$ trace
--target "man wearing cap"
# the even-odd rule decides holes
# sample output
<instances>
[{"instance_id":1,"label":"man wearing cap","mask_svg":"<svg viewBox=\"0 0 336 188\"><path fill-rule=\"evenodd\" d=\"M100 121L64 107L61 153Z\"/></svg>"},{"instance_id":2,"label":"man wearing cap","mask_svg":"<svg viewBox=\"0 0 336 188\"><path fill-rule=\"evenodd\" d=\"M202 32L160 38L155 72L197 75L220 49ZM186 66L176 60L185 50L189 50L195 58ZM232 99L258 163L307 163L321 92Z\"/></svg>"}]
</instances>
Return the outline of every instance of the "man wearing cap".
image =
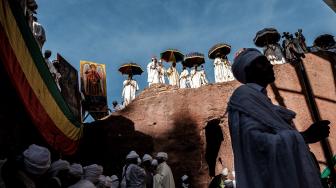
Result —
<instances>
[{"instance_id":1,"label":"man wearing cap","mask_svg":"<svg viewBox=\"0 0 336 188\"><path fill-rule=\"evenodd\" d=\"M152 158L149 154L145 154L142 159L142 166L144 169L146 173L146 187L148 188L148 187L152 188L153 186L153 178L152 167L151 162L152 164Z\"/></svg>"},{"instance_id":2,"label":"man wearing cap","mask_svg":"<svg viewBox=\"0 0 336 188\"><path fill-rule=\"evenodd\" d=\"M317 142L325 138L329 135L329 121L320 121L313 124L305 132L298 132L292 123L295 116L294 112L283 107L272 104L271 100L267 96L266 89L267 85L275 81L273 66L257 49L249 48L238 52L234 60L232 67L233 74L237 80L243 84L234 91L228 104L228 109L229 126L234 156L237 187L262 188L303 188L318 188L322 187L319 177L319 173L310 153L307 144Z\"/></svg>"},{"instance_id":3,"label":"man wearing cap","mask_svg":"<svg viewBox=\"0 0 336 188\"><path fill-rule=\"evenodd\" d=\"M174 178L172 172L170 168L166 162L168 158L168 154L164 152L159 152L156 157L158 162L157 172L154 177L154 184L153 188L175 188Z\"/></svg>"},{"instance_id":4,"label":"man wearing cap","mask_svg":"<svg viewBox=\"0 0 336 188\"><path fill-rule=\"evenodd\" d=\"M146 179L146 174L144 169L139 166L138 165L138 160L139 156L135 151L131 151L126 157L126 164L123 169L122 177L121 188L145 188L146 186L145 177Z\"/></svg>"}]
</instances>

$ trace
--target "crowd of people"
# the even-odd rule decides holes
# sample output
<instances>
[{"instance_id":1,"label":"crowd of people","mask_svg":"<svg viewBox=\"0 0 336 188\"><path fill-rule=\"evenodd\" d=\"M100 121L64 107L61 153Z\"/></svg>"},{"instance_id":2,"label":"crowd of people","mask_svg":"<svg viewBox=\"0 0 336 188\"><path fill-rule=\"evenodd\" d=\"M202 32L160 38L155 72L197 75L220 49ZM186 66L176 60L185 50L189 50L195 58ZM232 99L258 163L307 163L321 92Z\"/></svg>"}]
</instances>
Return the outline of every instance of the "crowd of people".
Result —
<instances>
[{"instance_id":1,"label":"crowd of people","mask_svg":"<svg viewBox=\"0 0 336 188\"><path fill-rule=\"evenodd\" d=\"M21 154L12 158L0 161L0 188L15 188L147 188L175 188L175 184L173 175L171 169L167 163L168 158L168 154L164 152L158 152L155 158L148 154L144 154L141 158L135 151L131 151L127 154L121 176L114 175L110 176L104 175L104 170L103 166L96 164L92 164L84 167L78 163L71 163L62 159L51 161L52 157L50 151L45 147L32 144ZM181 177L181 185L176 187L188 188L190 186L188 174Z\"/></svg>"}]
</instances>

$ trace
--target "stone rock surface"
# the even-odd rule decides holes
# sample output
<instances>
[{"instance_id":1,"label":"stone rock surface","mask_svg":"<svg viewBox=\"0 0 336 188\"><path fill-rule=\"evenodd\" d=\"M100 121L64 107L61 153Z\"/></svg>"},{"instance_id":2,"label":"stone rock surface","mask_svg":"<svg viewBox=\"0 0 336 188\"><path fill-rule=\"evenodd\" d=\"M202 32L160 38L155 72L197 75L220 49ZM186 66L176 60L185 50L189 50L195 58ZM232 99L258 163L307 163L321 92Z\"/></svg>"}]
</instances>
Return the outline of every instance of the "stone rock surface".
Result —
<instances>
[{"instance_id":1,"label":"stone rock surface","mask_svg":"<svg viewBox=\"0 0 336 188\"><path fill-rule=\"evenodd\" d=\"M137 151L142 155L146 153L155 154L160 151L166 151L169 156L168 163L172 168L176 184L180 185L180 177L184 174L188 174L194 187L207 187L211 179L207 162L210 154L214 160L216 175L226 166L230 172L234 170L232 149L226 114L227 103L234 89L240 85L236 80L228 83L212 84L196 89L180 89L165 85L155 85L142 91L131 104L121 111L114 113L102 120L93 123L85 127L83 140L78 154L85 162L97 162L107 166L106 172L119 174L127 152L133 149ZM313 121L304 95L294 68L291 64L275 65L276 82L267 88L268 94L274 103L282 105L297 112L297 116L294 122L298 130L305 130ZM336 121L335 113L336 109L336 89L335 64L328 61L328 57L321 55L307 54L304 61L320 112L322 119L329 119L333 125ZM323 170L325 162L319 143L310 145ZM334 152L336 148L336 126L331 125L329 141ZM218 156L212 156L217 153L215 144L220 142ZM207 124L212 120L217 120L219 125Z\"/></svg>"}]
</instances>

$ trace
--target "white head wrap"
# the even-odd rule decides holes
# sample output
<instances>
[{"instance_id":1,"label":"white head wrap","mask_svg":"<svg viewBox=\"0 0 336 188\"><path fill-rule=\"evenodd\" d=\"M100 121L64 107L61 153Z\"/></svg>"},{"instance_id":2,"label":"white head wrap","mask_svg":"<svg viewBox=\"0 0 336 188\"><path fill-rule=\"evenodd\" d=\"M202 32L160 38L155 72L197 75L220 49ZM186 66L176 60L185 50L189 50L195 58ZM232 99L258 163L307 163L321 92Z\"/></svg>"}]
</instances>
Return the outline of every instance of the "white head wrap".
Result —
<instances>
[{"instance_id":1,"label":"white head wrap","mask_svg":"<svg viewBox=\"0 0 336 188\"><path fill-rule=\"evenodd\" d=\"M226 168L224 168L221 173L223 176L228 176L228 169Z\"/></svg>"},{"instance_id":2,"label":"white head wrap","mask_svg":"<svg viewBox=\"0 0 336 188\"><path fill-rule=\"evenodd\" d=\"M139 156L135 151L131 151L126 157L126 159L132 159L139 158Z\"/></svg>"},{"instance_id":3,"label":"white head wrap","mask_svg":"<svg viewBox=\"0 0 336 188\"><path fill-rule=\"evenodd\" d=\"M96 188L94 184L91 182L87 180L81 180L79 181L75 184L71 186L67 187L70 188Z\"/></svg>"},{"instance_id":4,"label":"white head wrap","mask_svg":"<svg viewBox=\"0 0 336 188\"><path fill-rule=\"evenodd\" d=\"M139 156L137 159L137 163L139 166L142 162L141 158Z\"/></svg>"},{"instance_id":5,"label":"white head wrap","mask_svg":"<svg viewBox=\"0 0 336 188\"><path fill-rule=\"evenodd\" d=\"M151 163L152 166L158 166L158 161L155 159L153 159Z\"/></svg>"},{"instance_id":6,"label":"white head wrap","mask_svg":"<svg viewBox=\"0 0 336 188\"><path fill-rule=\"evenodd\" d=\"M100 175L102 175L103 171L103 167L99 165L95 164L93 164L88 166L87 166L83 168L84 172L84 179L91 181L92 183L96 183L99 179Z\"/></svg>"},{"instance_id":7,"label":"white head wrap","mask_svg":"<svg viewBox=\"0 0 336 188\"><path fill-rule=\"evenodd\" d=\"M73 175L73 176L80 177L83 175L83 169L82 165L75 163L73 163L69 168L69 173Z\"/></svg>"},{"instance_id":8,"label":"white head wrap","mask_svg":"<svg viewBox=\"0 0 336 188\"><path fill-rule=\"evenodd\" d=\"M188 176L186 175L184 175L181 177L182 181L186 181L188 178Z\"/></svg>"},{"instance_id":9,"label":"white head wrap","mask_svg":"<svg viewBox=\"0 0 336 188\"><path fill-rule=\"evenodd\" d=\"M245 84L246 82L246 77L245 68L251 64L255 59L259 57L264 56L260 51L254 48L245 48L247 49L242 49L236 53L236 57L234 58L234 62L232 65L232 72L235 78L240 82Z\"/></svg>"},{"instance_id":10,"label":"white head wrap","mask_svg":"<svg viewBox=\"0 0 336 188\"><path fill-rule=\"evenodd\" d=\"M112 185L112 179L108 176L106 176L105 179L105 185L104 183L105 187L110 188Z\"/></svg>"},{"instance_id":11,"label":"white head wrap","mask_svg":"<svg viewBox=\"0 0 336 188\"><path fill-rule=\"evenodd\" d=\"M142 162L148 161L152 161L152 157L148 154L145 154L142 159Z\"/></svg>"},{"instance_id":12,"label":"white head wrap","mask_svg":"<svg viewBox=\"0 0 336 188\"><path fill-rule=\"evenodd\" d=\"M161 152L157 153L157 158L161 158L166 161L168 158L168 154L164 152Z\"/></svg>"},{"instance_id":13,"label":"white head wrap","mask_svg":"<svg viewBox=\"0 0 336 188\"><path fill-rule=\"evenodd\" d=\"M58 172L59 172L63 170L69 170L70 166L69 162L68 161L59 159L59 160L53 162L50 167L48 171L48 173L52 176L50 177L54 177L57 176Z\"/></svg>"},{"instance_id":14,"label":"white head wrap","mask_svg":"<svg viewBox=\"0 0 336 188\"><path fill-rule=\"evenodd\" d=\"M41 175L45 173L49 168L51 163L50 154L49 150L47 148L33 144L31 145L30 145L28 149L27 149L23 152L24 160L24 167L26 171L32 174L39 175Z\"/></svg>"}]
</instances>

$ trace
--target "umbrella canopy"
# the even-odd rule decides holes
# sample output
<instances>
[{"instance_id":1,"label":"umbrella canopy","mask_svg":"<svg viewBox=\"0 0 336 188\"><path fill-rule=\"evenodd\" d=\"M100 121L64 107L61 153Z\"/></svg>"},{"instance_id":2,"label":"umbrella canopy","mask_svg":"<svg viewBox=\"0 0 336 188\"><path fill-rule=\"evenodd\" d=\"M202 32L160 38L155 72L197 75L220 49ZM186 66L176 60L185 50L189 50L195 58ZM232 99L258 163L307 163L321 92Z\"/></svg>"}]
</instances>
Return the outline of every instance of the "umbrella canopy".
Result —
<instances>
[{"instance_id":1,"label":"umbrella canopy","mask_svg":"<svg viewBox=\"0 0 336 188\"><path fill-rule=\"evenodd\" d=\"M268 44L273 44L279 42L280 38L281 37L279 32L276 29L272 28L264 28L264 29L257 32L255 37L253 41L254 41L255 45L259 47L263 47L267 45Z\"/></svg>"},{"instance_id":2,"label":"umbrella canopy","mask_svg":"<svg viewBox=\"0 0 336 188\"><path fill-rule=\"evenodd\" d=\"M336 43L334 38L335 37L329 34L324 34L319 36L314 40L314 46L317 46L323 48L327 48L335 45Z\"/></svg>"},{"instance_id":3,"label":"umbrella canopy","mask_svg":"<svg viewBox=\"0 0 336 188\"><path fill-rule=\"evenodd\" d=\"M135 75L141 75L143 71L141 67L135 63L129 62L131 63L127 63L120 66L119 71L120 72L123 74L125 74L130 75L128 74Z\"/></svg>"},{"instance_id":4,"label":"umbrella canopy","mask_svg":"<svg viewBox=\"0 0 336 188\"><path fill-rule=\"evenodd\" d=\"M217 54L223 55L227 55L229 54L231 50L231 46L227 44L223 43L219 43L215 45L209 50L208 55L208 57L211 59L215 59L217 56Z\"/></svg>"},{"instance_id":5,"label":"umbrella canopy","mask_svg":"<svg viewBox=\"0 0 336 188\"><path fill-rule=\"evenodd\" d=\"M194 66L195 65L199 66L200 65L204 63L205 63L204 55L202 53L196 52L191 52L193 53L186 54L185 58L182 64L187 67L189 67L189 68Z\"/></svg>"},{"instance_id":6,"label":"umbrella canopy","mask_svg":"<svg viewBox=\"0 0 336 188\"><path fill-rule=\"evenodd\" d=\"M183 61L184 55L179 51L175 49L169 49L161 53L161 59L162 59L167 62L176 62L174 63L178 62Z\"/></svg>"}]
</instances>

